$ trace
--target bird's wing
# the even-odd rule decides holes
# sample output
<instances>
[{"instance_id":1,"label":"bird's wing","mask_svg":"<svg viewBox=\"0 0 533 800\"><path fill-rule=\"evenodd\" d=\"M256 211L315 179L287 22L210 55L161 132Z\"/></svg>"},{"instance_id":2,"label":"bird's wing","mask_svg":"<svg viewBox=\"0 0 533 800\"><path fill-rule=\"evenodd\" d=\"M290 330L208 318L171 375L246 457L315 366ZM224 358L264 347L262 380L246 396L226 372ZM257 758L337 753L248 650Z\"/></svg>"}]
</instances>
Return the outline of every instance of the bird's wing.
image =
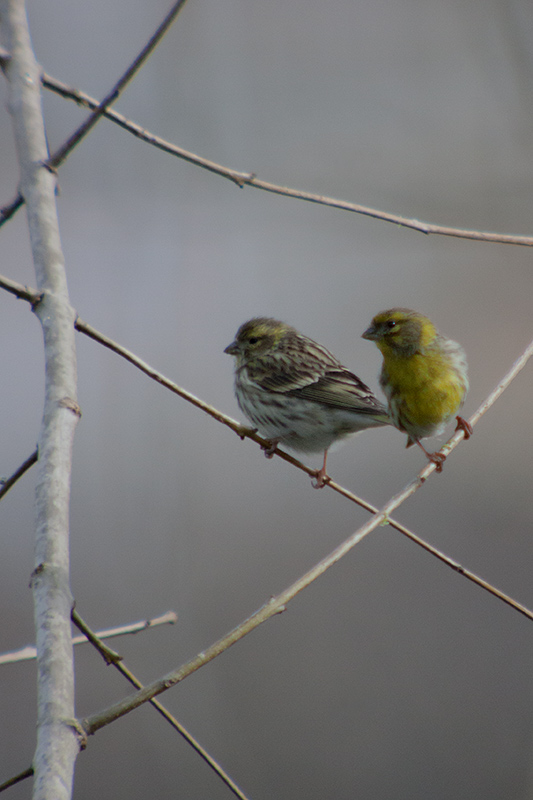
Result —
<instances>
[{"instance_id":1,"label":"bird's wing","mask_svg":"<svg viewBox=\"0 0 533 800\"><path fill-rule=\"evenodd\" d=\"M312 386L325 377L330 372L343 370L341 363L325 348L306 337L300 336L296 339L287 341L284 348L279 347L274 354L263 354L247 363L245 367L249 379L265 390L284 394L289 392L296 391Z\"/></svg>"},{"instance_id":2,"label":"bird's wing","mask_svg":"<svg viewBox=\"0 0 533 800\"><path fill-rule=\"evenodd\" d=\"M248 368L248 375L256 385L267 391L300 398L335 408L370 414L383 414L388 422L389 417L386 409L374 396L370 389L354 374L337 363L327 366L323 364L301 365L284 370L278 360L268 366L263 360L262 365L256 364L253 369Z\"/></svg>"},{"instance_id":3,"label":"bird's wing","mask_svg":"<svg viewBox=\"0 0 533 800\"><path fill-rule=\"evenodd\" d=\"M354 374L343 368L330 370L317 380L290 393L331 407L362 413L375 414L383 414L388 418L387 409L375 397L369 388Z\"/></svg>"},{"instance_id":4,"label":"bird's wing","mask_svg":"<svg viewBox=\"0 0 533 800\"><path fill-rule=\"evenodd\" d=\"M307 387L314 385L323 377L325 370L320 364L304 365L285 364L282 359L268 359L263 357L260 362L256 362L252 365L247 364L247 373L249 378L264 390L284 394L295 391L297 392Z\"/></svg>"}]
</instances>

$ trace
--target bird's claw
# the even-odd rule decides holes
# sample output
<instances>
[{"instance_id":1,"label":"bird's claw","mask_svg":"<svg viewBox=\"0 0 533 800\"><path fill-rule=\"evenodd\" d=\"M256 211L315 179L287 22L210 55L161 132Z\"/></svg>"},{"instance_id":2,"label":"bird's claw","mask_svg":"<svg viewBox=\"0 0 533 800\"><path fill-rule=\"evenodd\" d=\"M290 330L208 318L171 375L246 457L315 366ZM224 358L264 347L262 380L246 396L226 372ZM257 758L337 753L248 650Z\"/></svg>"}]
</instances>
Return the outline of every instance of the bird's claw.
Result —
<instances>
[{"instance_id":1,"label":"bird's claw","mask_svg":"<svg viewBox=\"0 0 533 800\"><path fill-rule=\"evenodd\" d=\"M473 429L471 425L467 420L460 416L456 416L457 424L456 431L461 430L463 431L465 440L469 439L473 432ZM429 459L436 465L436 472L442 472L443 464L446 459L446 455L440 451L433 453L427 453Z\"/></svg>"},{"instance_id":2,"label":"bird's claw","mask_svg":"<svg viewBox=\"0 0 533 800\"><path fill-rule=\"evenodd\" d=\"M264 452L266 458L271 459L274 455L280 440L272 440L267 444L261 446Z\"/></svg>"},{"instance_id":3,"label":"bird's claw","mask_svg":"<svg viewBox=\"0 0 533 800\"><path fill-rule=\"evenodd\" d=\"M473 429L471 424L467 420L460 416L456 416L457 424L456 431L461 430L463 431L465 440L468 440L473 433Z\"/></svg>"},{"instance_id":4,"label":"bird's claw","mask_svg":"<svg viewBox=\"0 0 533 800\"><path fill-rule=\"evenodd\" d=\"M436 468L436 472L442 472L443 464L446 459L446 454L441 451L431 453L427 451L419 440L414 440L416 444L420 447L430 462L434 463Z\"/></svg>"},{"instance_id":5,"label":"bird's claw","mask_svg":"<svg viewBox=\"0 0 533 800\"><path fill-rule=\"evenodd\" d=\"M428 453L429 460L435 464L436 472L440 473L443 469L443 464L446 459L447 455L439 451L432 453Z\"/></svg>"},{"instance_id":6,"label":"bird's claw","mask_svg":"<svg viewBox=\"0 0 533 800\"><path fill-rule=\"evenodd\" d=\"M316 479L312 480L312 484L313 488L318 489L323 488L326 484L330 482L331 480L330 476L326 473L323 468L315 472Z\"/></svg>"}]
</instances>

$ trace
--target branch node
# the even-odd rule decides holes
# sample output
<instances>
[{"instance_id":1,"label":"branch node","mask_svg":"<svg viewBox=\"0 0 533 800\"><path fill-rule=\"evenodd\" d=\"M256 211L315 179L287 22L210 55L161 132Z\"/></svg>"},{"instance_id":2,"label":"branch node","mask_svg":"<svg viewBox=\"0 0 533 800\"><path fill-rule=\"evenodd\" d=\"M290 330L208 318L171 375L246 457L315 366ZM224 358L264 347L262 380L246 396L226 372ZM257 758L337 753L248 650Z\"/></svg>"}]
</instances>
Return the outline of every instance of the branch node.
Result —
<instances>
[{"instance_id":1,"label":"branch node","mask_svg":"<svg viewBox=\"0 0 533 800\"><path fill-rule=\"evenodd\" d=\"M44 562L41 562L32 572L30 578L29 588L33 588L34 582L37 577L44 571L45 567L46 566Z\"/></svg>"},{"instance_id":2,"label":"branch node","mask_svg":"<svg viewBox=\"0 0 533 800\"><path fill-rule=\"evenodd\" d=\"M252 184L258 174L250 172L247 175L229 174L230 179L240 188L244 188L244 186Z\"/></svg>"},{"instance_id":3,"label":"branch node","mask_svg":"<svg viewBox=\"0 0 533 800\"><path fill-rule=\"evenodd\" d=\"M115 666L120 663L123 659L122 655L110 648L101 641L100 640L98 649L107 666L111 665Z\"/></svg>"},{"instance_id":4,"label":"branch node","mask_svg":"<svg viewBox=\"0 0 533 800\"><path fill-rule=\"evenodd\" d=\"M287 609L286 603L279 603L279 596L271 595L261 608L266 608L270 606L277 606L272 613L279 614L284 613Z\"/></svg>"},{"instance_id":5,"label":"branch node","mask_svg":"<svg viewBox=\"0 0 533 800\"><path fill-rule=\"evenodd\" d=\"M243 440L248 437L257 433L258 429L243 425L240 425L235 431L241 440Z\"/></svg>"},{"instance_id":6,"label":"branch node","mask_svg":"<svg viewBox=\"0 0 533 800\"><path fill-rule=\"evenodd\" d=\"M42 292L35 296L35 298L31 303L31 307L32 311L35 311L38 306L42 301L44 297L44 292ZM30 287L26 286L25 288L29 295L31 292L32 291ZM18 299L22 299L24 298L18 297Z\"/></svg>"},{"instance_id":7,"label":"branch node","mask_svg":"<svg viewBox=\"0 0 533 800\"><path fill-rule=\"evenodd\" d=\"M42 160L38 163L44 168L53 175L57 177L58 173L58 171L56 167L51 163L50 159L45 159L47 160Z\"/></svg>"},{"instance_id":8,"label":"branch node","mask_svg":"<svg viewBox=\"0 0 533 800\"><path fill-rule=\"evenodd\" d=\"M65 720L65 724L69 727L73 729L77 735L79 743L80 751L86 750L88 737L86 731L78 719L74 718Z\"/></svg>"},{"instance_id":9,"label":"branch node","mask_svg":"<svg viewBox=\"0 0 533 800\"><path fill-rule=\"evenodd\" d=\"M58 401L58 406L70 409L79 419L82 415L81 409L78 403L73 399L69 397L64 397Z\"/></svg>"}]
</instances>

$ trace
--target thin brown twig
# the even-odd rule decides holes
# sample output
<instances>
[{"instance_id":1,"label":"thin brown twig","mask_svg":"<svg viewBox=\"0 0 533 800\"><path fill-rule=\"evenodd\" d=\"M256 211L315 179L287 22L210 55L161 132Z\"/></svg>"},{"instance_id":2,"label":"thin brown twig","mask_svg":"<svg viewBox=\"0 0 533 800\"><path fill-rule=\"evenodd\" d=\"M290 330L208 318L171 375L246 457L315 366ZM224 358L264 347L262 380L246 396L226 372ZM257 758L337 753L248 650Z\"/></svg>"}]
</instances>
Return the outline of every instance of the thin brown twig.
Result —
<instances>
[{"instance_id":1,"label":"thin brown twig","mask_svg":"<svg viewBox=\"0 0 533 800\"><path fill-rule=\"evenodd\" d=\"M181 156L203 167L223 175L233 180L241 186L248 185L279 194L348 210L361 214L392 222L401 226L408 227L428 234L432 233L493 242L519 244L529 246L533 245L533 237L504 235L471 231L426 224L417 220L405 218L355 204L348 203L319 195L298 191L257 180L254 175L245 173L238 173L215 164L183 150ZM394 497L379 511L360 499L337 484L330 483L331 487L363 506L376 512L375 517L363 526L334 552L338 554L331 560L334 554L324 560L314 569L278 597L279 602L276 609L269 608L269 612L263 621L284 609L285 603L338 560L359 541L376 527L384 523L393 525L400 531L403 527L388 518L388 513L393 510L418 489L435 468L434 464L429 464L404 490ZM266 441L249 430L219 412L215 409L174 384L173 385L162 376L162 381L153 370L151 377L175 391L183 397L233 429L242 437L251 438L263 446ZM64 146L64 153L58 152L49 160L49 165L54 167L63 161L66 156L96 122L98 117L105 113L105 106L116 98L110 95L98 106L93 115L78 130L74 136L75 140L71 145L69 140ZM509 380L504 379L469 421L474 425L501 394L509 383L523 367L531 355L532 344L516 363L511 371ZM416 542L467 577L473 577L466 570L405 529L401 530ZM0 499L12 484L37 460L37 450L20 469L8 487L0 491ZM151 687L145 687L121 664L115 664L136 687L146 692ZM0 791L34 773L31 768L0 787ZM280 450L277 454L312 475L314 471L307 468ZM449 453L460 442L464 435L460 432L446 444ZM164 716L173 720L170 714L154 699L149 700ZM520 607L504 595L497 593L500 598L517 608ZM494 592L494 588L474 576L476 582ZM171 683L168 679L164 680L166 688L178 681L183 679L184 675ZM88 332L86 324L82 323L86 329L77 325L78 329L95 338L92 334ZM533 613L521 606L522 612L533 619ZM319 571L305 583L301 582L320 567ZM190 741L189 734L183 734L178 722L174 720L179 731ZM206 659L203 663L207 663L210 659L207 652L199 654ZM20 203L15 202L14 207L19 208L23 201L20 197ZM228 643L229 646L243 636L239 636ZM239 790L234 793L240 797L245 797ZM41 296L35 295L33 300L38 300ZM126 357L133 363L137 363L132 358ZM29 292L24 299L30 299ZM177 150L172 144L168 147ZM184 0L176 5L181 6ZM300 588L294 588L301 583ZM288 597L290 591L294 592ZM210 763L209 756L206 760ZM148 370L142 370L149 374Z\"/></svg>"},{"instance_id":2,"label":"thin brown twig","mask_svg":"<svg viewBox=\"0 0 533 800\"><path fill-rule=\"evenodd\" d=\"M9 788L26 779L32 776L34 773L33 767L29 767L17 775L9 779L0 785L0 792L2 792Z\"/></svg>"},{"instance_id":3,"label":"thin brown twig","mask_svg":"<svg viewBox=\"0 0 533 800\"><path fill-rule=\"evenodd\" d=\"M24 204L24 199L19 192L14 199L7 205L0 208L0 227L4 225L8 220L12 218L15 214Z\"/></svg>"},{"instance_id":4,"label":"thin brown twig","mask_svg":"<svg viewBox=\"0 0 533 800\"><path fill-rule=\"evenodd\" d=\"M9 478L0 480L0 501L12 487L38 460L38 452L37 448Z\"/></svg>"},{"instance_id":5,"label":"thin brown twig","mask_svg":"<svg viewBox=\"0 0 533 800\"><path fill-rule=\"evenodd\" d=\"M33 306L38 303L42 296L43 295L34 289L23 285L4 276L0 276L0 287L19 298L27 301Z\"/></svg>"},{"instance_id":6,"label":"thin brown twig","mask_svg":"<svg viewBox=\"0 0 533 800\"><path fill-rule=\"evenodd\" d=\"M249 438L264 448L270 443L258 435L256 431L232 419L167 378L131 352L95 329L78 317L75 326L78 330L119 355L151 378L231 429L242 439ZM431 545L394 519L388 518L387 523L460 574L529 618L533 620L533 612ZM474 425L495 401L523 367L531 354L532 343L515 363L510 371L472 417L470 422ZM373 514L379 513L377 508L331 479L327 484L330 488ZM35 298L35 292L0 275L0 284L19 297ZM277 447L274 454L312 477L316 476L317 472ZM463 432L457 431L450 441L454 447L463 437ZM443 449L450 446L445 444Z\"/></svg>"},{"instance_id":7,"label":"thin brown twig","mask_svg":"<svg viewBox=\"0 0 533 800\"><path fill-rule=\"evenodd\" d=\"M152 133L115 110L105 109L101 113L113 122L137 137L161 150L230 180L240 187L249 186L279 195L340 209L382 220L429 235L434 234L487 242L528 246L533 246L533 236L528 236L478 231L433 224L372 208L362 205L322 195L289 188L261 180L252 172L244 172L229 168L186 150ZM98 101L79 89L70 87L44 72L43 77L43 85L50 90L81 105L93 109L100 108Z\"/></svg>"},{"instance_id":8,"label":"thin brown twig","mask_svg":"<svg viewBox=\"0 0 533 800\"><path fill-rule=\"evenodd\" d=\"M506 594L447 555L415 534L408 528L392 518L388 517L386 523L436 558L461 575L499 599L529 619L533 621L533 611ZM374 514L379 513L379 509L371 504L358 498L349 491L334 481L327 483L333 490L356 503L365 507L370 512ZM425 477L420 479L423 483Z\"/></svg>"},{"instance_id":9,"label":"thin brown twig","mask_svg":"<svg viewBox=\"0 0 533 800\"><path fill-rule=\"evenodd\" d=\"M47 161L47 166L52 170L57 169L66 159L71 152L96 124L101 118L106 108L116 101L125 88L157 46L185 4L186 0L177 0L155 32L144 47L103 100L95 105L93 111L87 118L56 151ZM19 192L12 202L0 210L0 227L15 214L25 201L23 195ZM8 63L10 55L4 51L2 62L3 68Z\"/></svg>"},{"instance_id":10,"label":"thin brown twig","mask_svg":"<svg viewBox=\"0 0 533 800\"><path fill-rule=\"evenodd\" d=\"M391 518L390 513L421 487L427 478L435 469L435 465L430 462L408 486L394 497L363 526L304 576L217 642L181 668L143 690L132 698L127 698L106 711L88 718L84 723L86 732L90 734L180 681L204 664L211 660L260 624L283 610L288 601L340 559L365 536L380 525L387 524L391 525L456 571L468 578L527 617L533 620L533 612L521 605L437 550ZM78 318L75 324L77 329L117 353L158 382L170 389L229 427L243 438L250 438L262 445L267 443L253 431L228 417L166 378L137 357ZM509 371L470 419L470 424L475 425L524 367L533 353L532 341ZM370 511L375 508L331 480L328 486ZM315 472L281 450L276 450L277 455L312 476ZM459 429L443 448L450 453L464 437L463 431ZM17 293L14 282L10 282L11 292ZM28 293L27 287L20 287L21 292Z\"/></svg>"},{"instance_id":11,"label":"thin brown twig","mask_svg":"<svg viewBox=\"0 0 533 800\"><path fill-rule=\"evenodd\" d=\"M81 721L81 726L87 735L91 735L101 728L126 714L180 682L219 655L260 625L275 615L284 611L288 602L341 559L368 534L383 524L391 524L390 514L421 487L437 466L430 461L408 485L389 500L376 514L329 554L282 592L268 601L257 611L204 651L176 670L155 681L137 693L118 702L101 712L96 713ZM497 386L469 421L475 423L488 410L523 367L533 353L533 341ZM454 449L464 437L464 432L461 430L456 432L447 444L448 453ZM533 612L522 607L521 612L533 620Z\"/></svg>"},{"instance_id":12,"label":"thin brown twig","mask_svg":"<svg viewBox=\"0 0 533 800\"><path fill-rule=\"evenodd\" d=\"M269 445L267 441L258 435L256 431L239 423L185 390L148 365L134 354L96 330L79 318L76 322L76 328L127 360L147 375L230 428L242 438L249 438L264 448ZM488 591L532 620L533 612L528 609L422 539L396 520L388 518L388 523L394 528L469 580ZM533 342L514 365L509 374L499 383L497 388L473 416L470 421L473 426L495 401L523 367L531 355ZM377 508L334 481L330 480L327 485L336 492L374 514L379 513ZM276 447L275 454L292 465L314 477L317 472ZM464 434L460 429L443 448L445 452L449 452L464 438ZM420 481L424 481L427 476L423 471Z\"/></svg>"},{"instance_id":13,"label":"thin brown twig","mask_svg":"<svg viewBox=\"0 0 533 800\"><path fill-rule=\"evenodd\" d=\"M149 701L158 712L193 748L208 765L240 800L249 800L233 780L221 766L202 746L190 733L159 701L153 699ZM109 663L109 650L100 639L99 635L94 633L74 608L72 615L72 619L74 623L100 653L106 662ZM143 685L124 664L120 656L116 655L111 661L114 667L134 686L138 689L144 689Z\"/></svg>"},{"instance_id":14,"label":"thin brown twig","mask_svg":"<svg viewBox=\"0 0 533 800\"><path fill-rule=\"evenodd\" d=\"M60 165L103 115L105 109L115 102L126 87L158 45L185 4L186 0L176 0L168 13L153 35L106 96L93 110L89 116L84 122L49 159L49 166L55 169Z\"/></svg>"},{"instance_id":15,"label":"thin brown twig","mask_svg":"<svg viewBox=\"0 0 533 800\"><path fill-rule=\"evenodd\" d=\"M252 172L245 172L226 167L182 148L150 132L118 112L108 108L102 108L102 103L81 90L72 87L43 72L42 81L44 87L65 98L72 100L81 106L95 110L136 137L161 150L230 180L240 187L249 186L265 191L288 197L344 210L385 221L429 235L440 235L486 242L529 246L533 246L533 237L529 236L478 231L428 223L412 218L408 218L362 205L322 195L289 188L261 180ZM0 63L7 60L10 55L0 49ZM9 211L9 206L5 210L6 215Z\"/></svg>"}]
</instances>

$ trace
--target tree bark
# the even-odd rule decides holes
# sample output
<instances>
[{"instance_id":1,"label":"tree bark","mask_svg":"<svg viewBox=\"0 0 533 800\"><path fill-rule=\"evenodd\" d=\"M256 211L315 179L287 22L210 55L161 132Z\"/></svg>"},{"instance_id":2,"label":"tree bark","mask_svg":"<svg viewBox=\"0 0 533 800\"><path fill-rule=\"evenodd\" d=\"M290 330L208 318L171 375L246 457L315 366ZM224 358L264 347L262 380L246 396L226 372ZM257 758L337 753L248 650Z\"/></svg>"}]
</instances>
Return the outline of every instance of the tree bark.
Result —
<instances>
[{"instance_id":1,"label":"tree bark","mask_svg":"<svg viewBox=\"0 0 533 800\"><path fill-rule=\"evenodd\" d=\"M0 0L0 21L5 44L11 56L5 70L9 83L9 109L12 116L20 169L20 191L25 201L37 286L43 297L33 308L43 328L45 359L45 389L44 410L38 445L39 459L37 464L35 562L32 584L34 596L38 673L37 745L34 761L34 798L41 800L66 800L71 797L74 766L80 743L74 711L74 677L70 619L72 603L69 581L69 511L72 443L79 412L76 395L75 315L69 301L55 199L56 176L44 165L48 156L41 102L40 70L33 54L23 0Z\"/></svg>"}]
</instances>

